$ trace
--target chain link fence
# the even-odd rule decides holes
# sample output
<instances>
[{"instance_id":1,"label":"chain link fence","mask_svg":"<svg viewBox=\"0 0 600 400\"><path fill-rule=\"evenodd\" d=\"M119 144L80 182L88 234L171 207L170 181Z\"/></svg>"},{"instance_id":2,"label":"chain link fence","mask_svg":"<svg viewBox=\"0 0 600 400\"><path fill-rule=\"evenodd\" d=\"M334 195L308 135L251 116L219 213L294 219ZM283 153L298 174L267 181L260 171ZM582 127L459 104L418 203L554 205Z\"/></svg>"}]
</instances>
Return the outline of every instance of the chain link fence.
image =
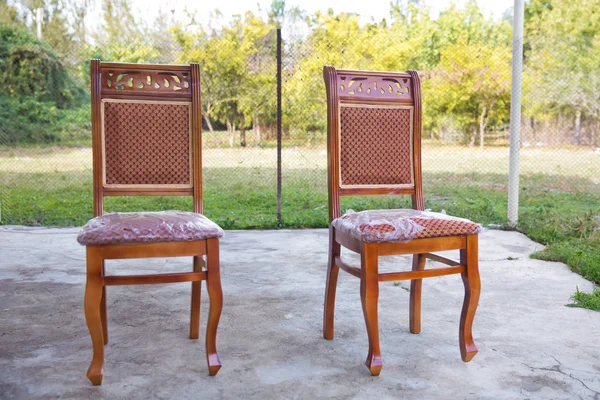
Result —
<instances>
[{"instance_id":1,"label":"chain link fence","mask_svg":"<svg viewBox=\"0 0 600 400\"><path fill-rule=\"evenodd\" d=\"M20 38L0 48L0 102L0 223L5 224L50 225L81 225L92 216L91 127L89 96L89 58L129 62L168 63L200 62L202 73L204 194L206 214L225 228L323 227L327 226L327 195L326 108L322 69L324 64L342 68L394 70L417 69L421 75L424 107L423 134L423 163L426 206L437 211L443 210L489 224L505 224L508 176L511 51L510 34L484 32L464 39L461 35L435 51L421 43L402 38L406 33L383 29L354 33L318 27L303 35L282 34L281 49L281 219L277 214L277 71L277 31L263 27L224 31L218 34L198 35L172 29L169 36L117 45L106 41L86 48L69 43L51 45L19 31ZM540 195L588 196L590 204L600 201L600 71L600 64L572 65L560 60L573 44L566 40L552 45L528 43L524 72L521 162L521 184L527 202ZM106 210L191 209L191 200L182 198L136 198L108 198ZM400 207L408 205L406 198L343 198L343 208Z\"/></svg>"}]
</instances>

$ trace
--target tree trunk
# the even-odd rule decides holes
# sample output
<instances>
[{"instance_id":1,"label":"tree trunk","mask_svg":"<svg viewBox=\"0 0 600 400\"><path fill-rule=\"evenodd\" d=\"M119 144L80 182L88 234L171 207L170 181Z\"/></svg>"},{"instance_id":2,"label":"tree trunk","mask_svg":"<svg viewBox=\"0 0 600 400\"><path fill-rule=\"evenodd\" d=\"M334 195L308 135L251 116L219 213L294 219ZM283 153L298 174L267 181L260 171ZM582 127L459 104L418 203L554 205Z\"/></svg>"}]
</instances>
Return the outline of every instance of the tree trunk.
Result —
<instances>
[{"instance_id":1,"label":"tree trunk","mask_svg":"<svg viewBox=\"0 0 600 400\"><path fill-rule=\"evenodd\" d=\"M245 117L244 113L240 113L240 146L242 147L246 147L246 134Z\"/></svg>"},{"instance_id":2,"label":"tree trunk","mask_svg":"<svg viewBox=\"0 0 600 400\"><path fill-rule=\"evenodd\" d=\"M486 114L487 110L485 106L482 106L482 111L480 115L479 124L479 131L480 149L484 149L484 134L486 126Z\"/></svg>"},{"instance_id":3,"label":"tree trunk","mask_svg":"<svg viewBox=\"0 0 600 400\"><path fill-rule=\"evenodd\" d=\"M594 147L600 147L600 133L599 135L600 129L600 119L596 119L595 128L596 129L592 129L592 140L591 138Z\"/></svg>"},{"instance_id":4,"label":"tree trunk","mask_svg":"<svg viewBox=\"0 0 600 400\"><path fill-rule=\"evenodd\" d=\"M538 141L537 136L537 122L534 116L533 115L530 119L531 130L532 134L532 141L535 145Z\"/></svg>"},{"instance_id":5,"label":"tree trunk","mask_svg":"<svg viewBox=\"0 0 600 400\"><path fill-rule=\"evenodd\" d=\"M474 126L471 131L470 139L469 143L469 147L474 147L475 145L477 134L477 130Z\"/></svg>"},{"instance_id":6,"label":"tree trunk","mask_svg":"<svg viewBox=\"0 0 600 400\"><path fill-rule=\"evenodd\" d=\"M260 124L258 116L258 112L255 110L253 113L253 121L252 126L256 144L260 145L261 141L261 137Z\"/></svg>"},{"instance_id":7,"label":"tree trunk","mask_svg":"<svg viewBox=\"0 0 600 400\"><path fill-rule=\"evenodd\" d=\"M575 122L575 130L573 143L574 145L578 145L580 144L581 130L581 120L582 112L579 110L576 111Z\"/></svg>"},{"instance_id":8,"label":"tree trunk","mask_svg":"<svg viewBox=\"0 0 600 400\"><path fill-rule=\"evenodd\" d=\"M208 113L202 113L205 121L212 135L213 139L215 143L216 148L220 148L220 144L217 137L210 120Z\"/></svg>"},{"instance_id":9,"label":"tree trunk","mask_svg":"<svg viewBox=\"0 0 600 400\"><path fill-rule=\"evenodd\" d=\"M229 144L232 149L234 146L235 125L235 122L233 122L228 119L226 123L229 137Z\"/></svg>"}]
</instances>

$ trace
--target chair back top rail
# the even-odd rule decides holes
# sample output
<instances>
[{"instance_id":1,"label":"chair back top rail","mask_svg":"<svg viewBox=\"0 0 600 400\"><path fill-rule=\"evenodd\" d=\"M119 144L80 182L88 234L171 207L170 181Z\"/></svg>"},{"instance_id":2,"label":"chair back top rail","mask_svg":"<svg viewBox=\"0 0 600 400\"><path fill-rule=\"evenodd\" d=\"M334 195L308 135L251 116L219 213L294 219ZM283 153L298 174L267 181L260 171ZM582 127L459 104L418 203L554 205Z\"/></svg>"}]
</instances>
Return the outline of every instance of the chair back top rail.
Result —
<instances>
[{"instance_id":1,"label":"chair back top rail","mask_svg":"<svg viewBox=\"0 0 600 400\"><path fill-rule=\"evenodd\" d=\"M401 72L397 73L391 72L367 71L353 70L336 70L336 79L337 93L341 102L355 103L356 102L368 102L372 101L383 104L389 103L398 103L409 104L413 103L412 78L410 74Z\"/></svg>"},{"instance_id":2,"label":"chair back top rail","mask_svg":"<svg viewBox=\"0 0 600 400\"><path fill-rule=\"evenodd\" d=\"M103 97L114 96L118 98L144 96L172 97L180 99L191 99L192 94L191 79L191 65L162 65L117 63L101 63L101 93Z\"/></svg>"}]
</instances>

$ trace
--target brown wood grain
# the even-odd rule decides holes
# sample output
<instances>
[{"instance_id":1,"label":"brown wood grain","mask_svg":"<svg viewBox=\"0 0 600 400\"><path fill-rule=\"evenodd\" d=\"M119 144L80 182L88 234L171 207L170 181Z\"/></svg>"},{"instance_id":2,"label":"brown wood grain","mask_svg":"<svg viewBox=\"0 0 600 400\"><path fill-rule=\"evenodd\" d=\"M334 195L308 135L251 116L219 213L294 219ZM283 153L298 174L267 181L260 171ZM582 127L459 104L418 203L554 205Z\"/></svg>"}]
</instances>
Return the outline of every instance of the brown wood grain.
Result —
<instances>
[{"instance_id":1,"label":"brown wood grain","mask_svg":"<svg viewBox=\"0 0 600 400\"><path fill-rule=\"evenodd\" d=\"M84 301L85 318L92 341L93 351L93 355L91 363L86 375L91 382L95 385L99 385L102 383L104 359L104 348L103 327L101 313L101 305L103 284L102 269L103 262L97 249L88 247L86 253L86 261L87 265L86 274L86 287Z\"/></svg>"},{"instance_id":2,"label":"brown wood grain","mask_svg":"<svg viewBox=\"0 0 600 400\"><path fill-rule=\"evenodd\" d=\"M378 264L378 245L375 243L364 243L361 253L361 261L360 294L364 317L368 335L369 347L367 358L365 363L372 375L376 376L380 374L382 367L382 362L379 337L378 316L379 283Z\"/></svg>"},{"instance_id":3,"label":"brown wood grain","mask_svg":"<svg viewBox=\"0 0 600 400\"><path fill-rule=\"evenodd\" d=\"M216 342L218 325L222 310L223 304L223 296L220 278L219 243L219 239L207 239L207 290L210 300L209 313L206 331L206 355L209 368L209 375L215 376L222 366L217 351Z\"/></svg>"},{"instance_id":4,"label":"brown wood grain","mask_svg":"<svg viewBox=\"0 0 600 400\"><path fill-rule=\"evenodd\" d=\"M197 281L192 283L191 287L192 293L191 300L190 323L190 339L199 339L200 319L201 293L201 282ZM202 272L203 268L203 261L201 256L193 256L193 268L194 272L198 273ZM203 278L206 279L206 273Z\"/></svg>"},{"instance_id":5,"label":"brown wood grain","mask_svg":"<svg viewBox=\"0 0 600 400\"><path fill-rule=\"evenodd\" d=\"M436 277L454 274L458 274L464 272L464 267L460 265L457 266L440 268L397 272L383 273L379 275L379 281L389 281L412 280L420 280L424 278Z\"/></svg>"},{"instance_id":6,"label":"brown wood grain","mask_svg":"<svg viewBox=\"0 0 600 400\"><path fill-rule=\"evenodd\" d=\"M330 66L324 66L323 73L327 97L328 149L328 202L330 223L341 215L340 196L392 195L411 195L413 209L424 211L424 202L422 182L421 136L422 124L421 81L416 71L397 72L338 70ZM380 281L411 280L409 328L412 333L419 333L421 329L421 305L422 279L453 274L462 274L465 290L465 299L461 315L460 332L460 346L462 359L466 362L471 360L477 351L472 338L472 325L479 298L480 288L478 265L477 235L463 235L425 238L402 242L366 243L330 225L329 257L324 309L323 329L325 339L334 338L334 305L338 270L342 269L361 280L361 299L369 340L369 350L366 363L372 375L378 375L382 367L378 334L377 307ZM356 106L411 106L413 110L412 117L412 170L414 186L410 187L398 187L382 185L354 185L350 187L341 187L340 182L340 107L349 104ZM389 82L386 78L402 79L401 86L409 88L407 93L382 93L348 92L348 87L340 88L340 84L347 84L352 77L367 78L358 82L369 82L370 86L377 82ZM378 256L413 254L413 271L378 273ZM361 254L361 267L357 268L344 263L340 256L341 246ZM431 253L459 249L461 257L459 262ZM445 268L425 269L426 258L449 265Z\"/></svg>"},{"instance_id":7,"label":"brown wood grain","mask_svg":"<svg viewBox=\"0 0 600 400\"><path fill-rule=\"evenodd\" d=\"M361 268L355 267L348 264L341 260L341 256L340 258L339 256L335 258L335 262L338 267L348 273L358 278L362 277L361 276Z\"/></svg>"},{"instance_id":8,"label":"brown wood grain","mask_svg":"<svg viewBox=\"0 0 600 400\"><path fill-rule=\"evenodd\" d=\"M163 65L120 63L106 63L92 59L91 66L93 173L94 195L94 216L103 215L103 200L105 196L193 196L194 212L202 214L202 161L200 79L199 65L195 63L187 65ZM86 292L84 304L85 315L93 346L93 359L86 375L94 385L100 385L102 381L104 360L104 345L108 343L106 304L106 286L117 285L132 285L183 282L192 282L190 326L190 339L199 338L201 280L206 280L210 301L210 307L206 339L206 353L210 375L215 375L222 366L216 348L216 334L222 308L223 300L220 278L219 238L211 238L206 240L86 246L87 266ZM107 187L103 185L104 165L101 104L103 99L114 99L158 102L191 101L192 167L192 187L153 187L146 184L135 187ZM139 71L139 74L175 71L190 77L190 89L177 91L157 90L116 90L102 86L102 73L112 69L114 74L120 71ZM104 260L188 256L193 257L193 271L145 275L120 275L104 276ZM208 256L205 270L202 255Z\"/></svg>"},{"instance_id":9,"label":"brown wood grain","mask_svg":"<svg viewBox=\"0 0 600 400\"><path fill-rule=\"evenodd\" d=\"M336 242L334 228L330 226L329 243L329 251L327 275L326 282L323 321L323 335L325 339L332 340L334 336L334 320L335 300L337 283L339 272L339 267L341 247L339 243Z\"/></svg>"},{"instance_id":10,"label":"brown wood grain","mask_svg":"<svg viewBox=\"0 0 600 400\"><path fill-rule=\"evenodd\" d=\"M468 239L466 248L460 251L461 263L467 266L462 276L465 292L464 300L461 315L459 330L459 341L461 357L464 362L468 362L476 355L478 351L473 339L472 332L472 327L479 300L481 287L478 265L478 235L470 235Z\"/></svg>"},{"instance_id":11,"label":"brown wood grain","mask_svg":"<svg viewBox=\"0 0 600 400\"><path fill-rule=\"evenodd\" d=\"M191 282L198 282L206 279L206 272L181 272L179 273L170 273L147 275L128 275L108 276L104 277L104 286L129 285L156 284L168 283Z\"/></svg>"},{"instance_id":12,"label":"brown wood grain","mask_svg":"<svg viewBox=\"0 0 600 400\"><path fill-rule=\"evenodd\" d=\"M421 306L422 284L422 278L420 278L411 280L410 293L409 316L409 329L411 333L416 334L421 333ZM415 254L413 257L412 270L415 272L419 272L425 269L426 258L421 254Z\"/></svg>"}]
</instances>

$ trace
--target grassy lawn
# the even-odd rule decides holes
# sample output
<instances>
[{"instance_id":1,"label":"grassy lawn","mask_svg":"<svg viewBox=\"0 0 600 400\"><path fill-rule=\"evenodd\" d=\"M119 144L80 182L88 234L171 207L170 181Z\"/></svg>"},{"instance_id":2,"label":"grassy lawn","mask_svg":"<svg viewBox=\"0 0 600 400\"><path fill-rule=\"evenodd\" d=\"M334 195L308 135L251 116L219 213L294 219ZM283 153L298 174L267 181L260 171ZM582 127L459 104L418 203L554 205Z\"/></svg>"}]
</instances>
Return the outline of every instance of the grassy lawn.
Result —
<instances>
[{"instance_id":1,"label":"grassy lawn","mask_svg":"<svg viewBox=\"0 0 600 400\"><path fill-rule=\"evenodd\" d=\"M204 196L205 214L226 229L259 229L327 227L327 208L326 153L323 148L310 149L290 147L283 150L283 219L280 224L276 219L276 165L274 148L204 149ZM532 256L540 259L565 262L576 272L600 286L600 156L589 149L523 149L521 164L521 185L519 231L548 247ZM0 186L2 190L2 224L58 226L81 226L92 216L91 153L90 148L22 148L18 149L0 149ZM425 142L423 162L426 206L436 211L444 209L450 214L465 217L484 224L504 225L506 221L508 150L504 148L489 148L482 151L461 147L438 147ZM191 209L191 199L178 197L164 198L131 197L125 198L107 197L106 211L126 211L172 209ZM342 199L342 210L353 209L408 207L408 198L376 197L349 197ZM590 293L576 292L573 305L600 310L600 290Z\"/></svg>"}]
</instances>

